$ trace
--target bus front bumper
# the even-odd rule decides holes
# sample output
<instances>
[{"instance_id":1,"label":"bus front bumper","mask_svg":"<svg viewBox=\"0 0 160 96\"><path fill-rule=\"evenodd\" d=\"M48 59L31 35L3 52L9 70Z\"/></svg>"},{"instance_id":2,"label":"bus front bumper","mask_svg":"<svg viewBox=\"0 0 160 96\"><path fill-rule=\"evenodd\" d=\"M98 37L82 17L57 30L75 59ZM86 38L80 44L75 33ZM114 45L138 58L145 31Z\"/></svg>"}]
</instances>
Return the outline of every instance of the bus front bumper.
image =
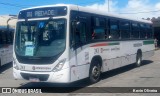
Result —
<instances>
[{"instance_id":1,"label":"bus front bumper","mask_svg":"<svg viewBox=\"0 0 160 96\"><path fill-rule=\"evenodd\" d=\"M15 79L22 79L29 80L33 82L42 82L40 81L45 82L61 83L70 83L70 72L69 68L67 68L57 72L32 72L26 71L16 70L14 67L13 69L13 75Z\"/></svg>"}]
</instances>

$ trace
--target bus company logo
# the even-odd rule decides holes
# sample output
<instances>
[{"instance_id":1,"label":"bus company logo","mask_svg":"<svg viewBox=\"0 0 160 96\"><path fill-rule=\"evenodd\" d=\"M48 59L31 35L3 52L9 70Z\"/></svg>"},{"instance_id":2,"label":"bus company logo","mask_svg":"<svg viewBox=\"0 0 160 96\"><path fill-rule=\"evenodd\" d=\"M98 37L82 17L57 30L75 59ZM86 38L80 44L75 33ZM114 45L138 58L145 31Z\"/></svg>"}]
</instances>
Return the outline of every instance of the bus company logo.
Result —
<instances>
[{"instance_id":1,"label":"bus company logo","mask_svg":"<svg viewBox=\"0 0 160 96\"><path fill-rule=\"evenodd\" d=\"M9 88L2 88L2 93L12 93L11 89L12 90L13 89Z\"/></svg>"},{"instance_id":2,"label":"bus company logo","mask_svg":"<svg viewBox=\"0 0 160 96\"><path fill-rule=\"evenodd\" d=\"M32 68L32 70L35 70L36 69L34 65Z\"/></svg>"},{"instance_id":3,"label":"bus company logo","mask_svg":"<svg viewBox=\"0 0 160 96\"><path fill-rule=\"evenodd\" d=\"M50 67L38 67L34 66L33 65L32 70L36 71L34 70L46 70L44 71L48 70L52 70L51 69Z\"/></svg>"}]
</instances>

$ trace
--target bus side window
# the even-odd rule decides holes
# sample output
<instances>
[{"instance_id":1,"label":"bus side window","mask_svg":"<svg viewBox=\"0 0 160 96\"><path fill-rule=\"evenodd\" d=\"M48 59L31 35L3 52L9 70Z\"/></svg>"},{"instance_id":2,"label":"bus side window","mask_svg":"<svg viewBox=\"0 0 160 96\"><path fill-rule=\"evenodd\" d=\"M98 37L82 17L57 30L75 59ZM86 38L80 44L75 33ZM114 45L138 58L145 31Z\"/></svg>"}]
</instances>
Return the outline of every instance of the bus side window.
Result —
<instances>
[{"instance_id":1,"label":"bus side window","mask_svg":"<svg viewBox=\"0 0 160 96\"><path fill-rule=\"evenodd\" d=\"M120 37L119 31L118 28L118 21L116 20L110 20L110 30L109 39L119 39Z\"/></svg>"},{"instance_id":2,"label":"bus side window","mask_svg":"<svg viewBox=\"0 0 160 96\"><path fill-rule=\"evenodd\" d=\"M92 33L92 39L102 40L106 39L106 22L105 18L99 17L91 17L93 18L92 21L93 25L91 26L93 26Z\"/></svg>"},{"instance_id":3,"label":"bus side window","mask_svg":"<svg viewBox=\"0 0 160 96\"><path fill-rule=\"evenodd\" d=\"M139 31L139 24L134 22L133 21L131 28L132 26L131 30L132 28L131 33L131 38L134 39L138 39L140 34L139 33L140 29Z\"/></svg>"},{"instance_id":4,"label":"bus side window","mask_svg":"<svg viewBox=\"0 0 160 96\"><path fill-rule=\"evenodd\" d=\"M122 40L123 39L129 39L130 37L130 25L129 21L120 21L120 25L119 23L120 27L121 28L119 28L121 32L120 32Z\"/></svg>"},{"instance_id":5,"label":"bus side window","mask_svg":"<svg viewBox=\"0 0 160 96\"><path fill-rule=\"evenodd\" d=\"M93 31L92 35L92 39L102 39L100 40L105 39L105 29L103 28L95 28Z\"/></svg>"},{"instance_id":6,"label":"bus side window","mask_svg":"<svg viewBox=\"0 0 160 96\"><path fill-rule=\"evenodd\" d=\"M81 22L80 24L80 28L78 29L76 33L78 33L75 35L80 35L75 37L79 38L79 41L76 41L83 44L86 43L86 23L85 22ZM77 38L76 40L78 40Z\"/></svg>"},{"instance_id":7,"label":"bus side window","mask_svg":"<svg viewBox=\"0 0 160 96\"><path fill-rule=\"evenodd\" d=\"M141 23L140 26L140 38L142 39L146 39L147 38L146 35L146 25Z\"/></svg>"},{"instance_id":8,"label":"bus side window","mask_svg":"<svg viewBox=\"0 0 160 96\"><path fill-rule=\"evenodd\" d=\"M149 39L153 38L152 26L148 24L147 25L147 31L146 29L147 33L147 38Z\"/></svg>"}]
</instances>

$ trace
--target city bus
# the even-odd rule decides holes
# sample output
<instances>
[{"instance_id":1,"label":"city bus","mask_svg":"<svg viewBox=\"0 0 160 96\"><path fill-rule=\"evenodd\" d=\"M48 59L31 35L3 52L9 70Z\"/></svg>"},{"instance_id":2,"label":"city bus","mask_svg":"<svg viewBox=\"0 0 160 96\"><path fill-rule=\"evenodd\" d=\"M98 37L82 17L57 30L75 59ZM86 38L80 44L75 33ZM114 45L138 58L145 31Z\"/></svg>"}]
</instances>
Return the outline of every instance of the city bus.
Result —
<instances>
[{"instance_id":1,"label":"city bus","mask_svg":"<svg viewBox=\"0 0 160 96\"><path fill-rule=\"evenodd\" d=\"M13 39L14 29L11 28L7 29L8 28L4 26L0 26L0 67L3 65L7 64L11 62L12 62L13 58Z\"/></svg>"},{"instance_id":2,"label":"city bus","mask_svg":"<svg viewBox=\"0 0 160 96\"><path fill-rule=\"evenodd\" d=\"M13 53L13 74L15 79L23 79L28 80L32 82L43 82L64 83L68 83L76 81L87 78L92 83L97 83L100 79L101 73L105 72L131 64L135 63L136 66L140 66L143 60L149 57L154 55L154 41L153 37L152 24L150 21L131 19L117 15L109 14L106 12L102 12L98 10L95 10L80 6L67 4L55 4L57 5L52 5L35 7L23 9L19 12L18 17L18 21L16 27L14 46Z\"/></svg>"}]
</instances>

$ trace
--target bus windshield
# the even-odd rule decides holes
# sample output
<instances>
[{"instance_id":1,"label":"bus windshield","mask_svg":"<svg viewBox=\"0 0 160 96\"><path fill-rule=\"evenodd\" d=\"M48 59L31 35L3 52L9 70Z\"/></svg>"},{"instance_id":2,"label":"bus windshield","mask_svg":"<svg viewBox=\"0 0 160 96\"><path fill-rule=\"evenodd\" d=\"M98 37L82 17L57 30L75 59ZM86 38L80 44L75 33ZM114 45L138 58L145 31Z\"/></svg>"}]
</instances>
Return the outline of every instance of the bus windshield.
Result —
<instances>
[{"instance_id":1,"label":"bus windshield","mask_svg":"<svg viewBox=\"0 0 160 96\"><path fill-rule=\"evenodd\" d=\"M55 56L63 52L65 48L66 26L66 20L64 19L48 19L50 20L34 21L22 21L17 23L16 35L15 42L15 48L16 54L18 54L20 56L39 57L46 57Z\"/></svg>"}]
</instances>

